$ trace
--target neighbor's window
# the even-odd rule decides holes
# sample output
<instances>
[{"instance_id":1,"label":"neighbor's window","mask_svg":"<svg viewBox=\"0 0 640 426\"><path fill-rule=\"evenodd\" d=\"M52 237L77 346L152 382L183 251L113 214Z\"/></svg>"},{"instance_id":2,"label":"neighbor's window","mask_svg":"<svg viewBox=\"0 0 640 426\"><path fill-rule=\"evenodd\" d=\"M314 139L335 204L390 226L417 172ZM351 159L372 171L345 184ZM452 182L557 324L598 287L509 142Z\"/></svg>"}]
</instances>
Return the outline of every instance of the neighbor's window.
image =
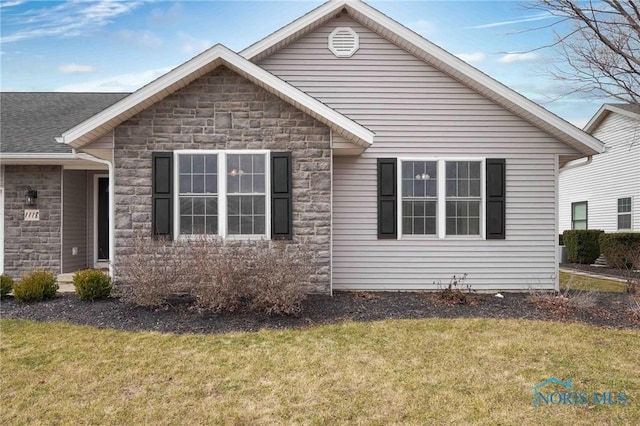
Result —
<instances>
[{"instance_id":1,"label":"neighbor's window","mask_svg":"<svg viewBox=\"0 0 640 426\"><path fill-rule=\"evenodd\" d=\"M436 235L437 226L437 161L404 161L402 165L402 233L408 235Z\"/></svg>"},{"instance_id":2,"label":"neighbor's window","mask_svg":"<svg viewBox=\"0 0 640 426\"><path fill-rule=\"evenodd\" d=\"M578 202L572 203L572 229L577 230L582 230L587 229L587 215L588 205L586 201L582 202Z\"/></svg>"},{"instance_id":3,"label":"neighbor's window","mask_svg":"<svg viewBox=\"0 0 640 426\"><path fill-rule=\"evenodd\" d=\"M482 201L481 186L481 161L446 161L446 235L480 235L480 213Z\"/></svg>"},{"instance_id":4,"label":"neighbor's window","mask_svg":"<svg viewBox=\"0 0 640 426\"><path fill-rule=\"evenodd\" d=\"M232 151L217 151L205 153L178 153L177 183L179 188L178 195L179 234L184 235L204 234L209 235L252 235L265 236L267 219L267 152L251 153Z\"/></svg>"},{"instance_id":5,"label":"neighbor's window","mask_svg":"<svg viewBox=\"0 0 640 426\"><path fill-rule=\"evenodd\" d=\"M618 230L626 230L631 229L631 221L632 217L631 213L632 209L632 199L629 197L625 198L621 198L617 200L618 224Z\"/></svg>"}]
</instances>

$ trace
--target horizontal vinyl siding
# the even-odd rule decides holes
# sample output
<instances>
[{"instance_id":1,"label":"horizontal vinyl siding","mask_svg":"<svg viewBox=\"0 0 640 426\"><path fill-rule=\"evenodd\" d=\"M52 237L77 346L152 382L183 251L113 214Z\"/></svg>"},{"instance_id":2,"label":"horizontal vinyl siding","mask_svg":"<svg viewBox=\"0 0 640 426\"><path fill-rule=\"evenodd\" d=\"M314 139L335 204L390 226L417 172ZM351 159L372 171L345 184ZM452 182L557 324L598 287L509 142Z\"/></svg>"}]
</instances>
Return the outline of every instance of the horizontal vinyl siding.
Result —
<instances>
[{"instance_id":1,"label":"horizontal vinyl siding","mask_svg":"<svg viewBox=\"0 0 640 426\"><path fill-rule=\"evenodd\" d=\"M375 132L375 143L359 157L334 158L333 193L333 289L434 289L437 282L448 283L452 275L468 274L468 283L477 289L521 290L531 287L554 288L556 269L555 167L557 154L576 154L573 150L477 93L347 17L340 17L260 62L261 66ZM506 240L456 239L427 239L377 240L377 216L376 157L469 156L507 158L507 187ZM336 59L327 48L327 36L336 26L352 26L360 36L360 49L352 58Z\"/></svg>"},{"instance_id":2,"label":"horizontal vinyl siding","mask_svg":"<svg viewBox=\"0 0 640 426\"><path fill-rule=\"evenodd\" d=\"M640 121L615 113L609 113L593 134L606 145L608 152L594 156L591 164L560 172L560 231L571 228L571 204L575 202L588 201L588 228L593 229L601 229L607 232L617 232L617 198L632 197L632 225L634 231L640 231Z\"/></svg>"},{"instance_id":3,"label":"horizontal vinyl siding","mask_svg":"<svg viewBox=\"0 0 640 426\"><path fill-rule=\"evenodd\" d=\"M87 184L86 178L87 172L83 171L79 171L65 170L63 177L63 254L62 259L63 263L62 272L65 273L72 272L87 268ZM77 249L77 254L73 255L72 250L75 246Z\"/></svg>"}]
</instances>

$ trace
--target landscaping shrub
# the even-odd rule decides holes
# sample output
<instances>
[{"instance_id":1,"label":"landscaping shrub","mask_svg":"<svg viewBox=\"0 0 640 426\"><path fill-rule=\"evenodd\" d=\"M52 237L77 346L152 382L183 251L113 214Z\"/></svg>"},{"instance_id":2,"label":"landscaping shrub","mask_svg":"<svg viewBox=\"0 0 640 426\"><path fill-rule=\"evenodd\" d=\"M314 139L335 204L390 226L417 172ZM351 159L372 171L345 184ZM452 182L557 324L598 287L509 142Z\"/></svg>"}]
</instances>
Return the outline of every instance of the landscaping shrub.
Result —
<instances>
[{"instance_id":1,"label":"landscaping shrub","mask_svg":"<svg viewBox=\"0 0 640 426\"><path fill-rule=\"evenodd\" d=\"M189 269L192 265L185 250L185 242L173 241L163 238L153 238L138 234L134 239L134 244L129 253L121 258L115 271L115 293L124 301L141 306L156 307L168 304L171 298L180 293L181 288L189 277Z\"/></svg>"},{"instance_id":2,"label":"landscaping shrub","mask_svg":"<svg viewBox=\"0 0 640 426\"><path fill-rule=\"evenodd\" d=\"M54 297L58 288L54 274L50 272L42 270L39 270L34 272L24 275L20 281L13 286L13 292L16 299L24 302L39 301Z\"/></svg>"},{"instance_id":3,"label":"landscaping shrub","mask_svg":"<svg viewBox=\"0 0 640 426\"><path fill-rule=\"evenodd\" d=\"M81 299L93 301L97 299L108 298L112 289L110 277L105 273L96 269L88 269L76 272L73 276L73 282L76 293Z\"/></svg>"},{"instance_id":4,"label":"landscaping shrub","mask_svg":"<svg viewBox=\"0 0 640 426\"><path fill-rule=\"evenodd\" d=\"M301 277L309 276L313 270L310 253L304 248L275 241L268 250L261 250L257 251L251 282L248 284L250 307L251 311L269 314L279 314L296 315L302 311L302 304L306 296L305 290L300 284Z\"/></svg>"},{"instance_id":5,"label":"landscaping shrub","mask_svg":"<svg viewBox=\"0 0 640 426\"><path fill-rule=\"evenodd\" d=\"M592 264L600 256L600 247L599 238L603 231L601 230L565 230L563 233L563 241L565 245L567 253L567 259L569 263Z\"/></svg>"},{"instance_id":6,"label":"landscaping shrub","mask_svg":"<svg viewBox=\"0 0 640 426\"><path fill-rule=\"evenodd\" d=\"M604 234L600 236L600 243L602 252L606 258L609 265L621 271L626 280L627 292L632 293L636 293L640 291L640 272L636 271L640 268L640 233L613 233L611 234Z\"/></svg>"},{"instance_id":7,"label":"landscaping shrub","mask_svg":"<svg viewBox=\"0 0 640 426\"><path fill-rule=\"evenodd\" d=\"M2 299L6 297L11 291L14 283L12 278L6 274L2 274L1 276L0 274L0 299Z\"/></svg>"},{"instance_id":8,"label":"landscaping shrub","mask_svg":"<svg viewBox=\"0 0 640 426\"><path fill-rule=\"evenodd\" d=\"M435 283L438 289L438 290L434 295L433 299L437 301L449 304L455 304L459 305L468 304L471 300L468 295L472 292L471 286L466 283L467 274L466 273L460 276L453 275L448 285L442 286L441 282Z\"/></svg>"},{"instance_id":9,"label":"landscaping shrub","mask_svg":"<svg viewBox=\"0 0 640 426\"><path fill-rule=\"evenodd\" d=\"M599 239L601 252L602 252L611 266L617 268L622 268L633 267L635 262L637 267L640 267L640 233L611 233L609 234L602 234Z\"/></svg>"},{"instance_id":10,"label":"landscaping shrub","mask_svg":"<svg viewBox=\"0 0 640 426\"><path fill-rule=\"evenodd\" d=\"M170 304L178 295L193 299L198 308L213 312L246 310L266 314L299 314L313 270L313 256L302 246L296 244L261 240L257 241L220 240L198 236L191 239L172 241L138 236L132 251L120 263L116 272L116 290L125 301L144 306L160 306Z\"/></svg>"}]
</instances>

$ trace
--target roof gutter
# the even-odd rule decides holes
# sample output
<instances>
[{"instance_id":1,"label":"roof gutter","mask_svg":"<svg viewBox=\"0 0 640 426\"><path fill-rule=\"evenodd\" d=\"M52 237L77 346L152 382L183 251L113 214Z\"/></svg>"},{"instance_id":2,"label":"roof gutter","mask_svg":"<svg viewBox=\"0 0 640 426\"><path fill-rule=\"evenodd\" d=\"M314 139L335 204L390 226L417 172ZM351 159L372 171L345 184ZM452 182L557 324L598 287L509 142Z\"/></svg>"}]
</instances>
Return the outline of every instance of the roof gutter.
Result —
<instances>
[{"instance_id":1,"label":"roof gutter","mask_svg":"<svg viewBox=\"0 0 640 426\"><path fill-rule=\"evenodd\" d=\"M113 279L114 275L113 260L115 252L114 253L115 241L114 237L115 231L115 219L114 215L115 211L115 202L114 198L115 190L115 178L113 165L110 161L98 158L90 154L77 152L75 148L72 148L72 153L75 157L75 158L104 164L108 167L109 183L109 249L110 257L108 265L110 277ZM94 258L94 262L98 261Z\"/></svg>"},{"instance_id":2,"label":"roof gutter","mask_svg":"<svg viewBox=\"0 0 640 426\"><path fill-rule=\"evenodd\" d=\"M591 163L593 159L593 155L589 155L586 159L586 161L582 161L577 163L575 162L570 162L561 168L560 167L560 172L564 172L564 171L584 166L591 164Z\"/></svg>"}]
</instances>

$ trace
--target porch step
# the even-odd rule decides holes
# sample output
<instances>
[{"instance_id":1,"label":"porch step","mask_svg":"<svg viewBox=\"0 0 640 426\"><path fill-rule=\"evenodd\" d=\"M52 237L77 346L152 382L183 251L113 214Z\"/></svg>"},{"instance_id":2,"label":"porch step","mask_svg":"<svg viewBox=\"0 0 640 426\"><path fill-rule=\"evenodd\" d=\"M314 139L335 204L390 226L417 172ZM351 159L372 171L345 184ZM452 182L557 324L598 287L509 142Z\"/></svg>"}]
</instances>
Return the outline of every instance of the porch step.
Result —
<instances>
[{"instance_id":1,"label":"porch step","mask_svg":"<svg viewBox=\"0 0 640 426\"><path fill-rule=\"evenodd\" d=\"M594 264L595 266L608 267L609 265L604 255L602 254L595 260Z\"/></svg>"},{"instance_id":2,"label":"porch step","mask_svg":"<svg viewBox=\"0 0 640 426\"><path fill-rule=\"evenodd\" d=\"M65 273L57 275L57 280L59 287L58 292L65 293L71 293L75 292L75 288L73 284L73 277L74 273Z\"/></svg>"}]
</instances>

